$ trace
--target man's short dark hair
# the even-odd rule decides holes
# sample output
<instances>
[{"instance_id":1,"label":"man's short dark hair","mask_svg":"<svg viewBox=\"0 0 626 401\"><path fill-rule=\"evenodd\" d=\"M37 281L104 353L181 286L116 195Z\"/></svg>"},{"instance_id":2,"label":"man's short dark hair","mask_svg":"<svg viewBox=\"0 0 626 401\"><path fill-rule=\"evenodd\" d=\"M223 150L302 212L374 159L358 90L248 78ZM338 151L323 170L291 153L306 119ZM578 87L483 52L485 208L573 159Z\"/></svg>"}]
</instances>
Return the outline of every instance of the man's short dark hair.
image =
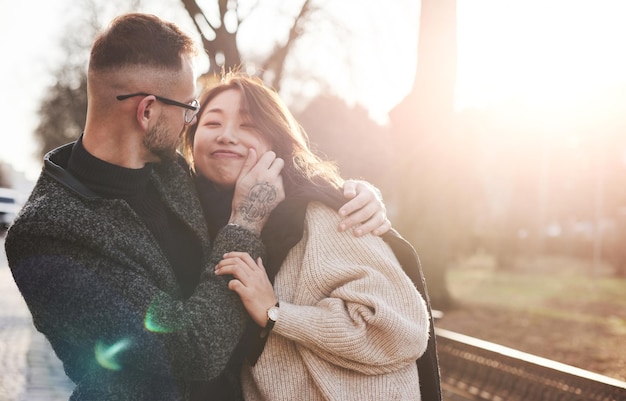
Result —
<instances>
[{"instance_id":1,"label":"man's short dark hair","mask_svg":"<svg viewBox=\"0 0 626 401\"><path fill-rule=\"evenodd\" d=\"M129 13L115 18L104 32L97 37L92 47L89 68L93 70L102 70L130 66L143 66L170 69L174 70L181 68L182 56L187 55L194 56L197 52L194 41L175 24L165 21L154 15L139 13Z\"/></svg>"}]
</instances>

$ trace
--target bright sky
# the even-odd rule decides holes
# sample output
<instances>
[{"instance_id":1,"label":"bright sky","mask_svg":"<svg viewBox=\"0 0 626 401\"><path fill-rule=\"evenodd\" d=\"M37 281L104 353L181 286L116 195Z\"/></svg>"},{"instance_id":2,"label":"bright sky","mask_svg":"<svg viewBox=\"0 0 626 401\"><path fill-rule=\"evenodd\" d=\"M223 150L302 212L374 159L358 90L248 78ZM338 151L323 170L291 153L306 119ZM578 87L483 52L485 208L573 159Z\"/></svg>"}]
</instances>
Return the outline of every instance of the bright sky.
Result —
<instances>
[{"instance_id":1,"label":"bright sky","mask_svg":"<svg viewBox=\"0 0 626 401\"><path fill-rule=\"evenodd\" d=\"M18 171L28 171L31 177L38 168L31 167L35 162L33 156L35 149L31 134L37 124L35 115L41 95L41 89L50 83L49 68L54 61L54 57L49 51L57 46L59 29L45 20L64 21L64 9L53 1L39 2L35 8L32 3L8 0L0 0L0 52L4 55L0 75L0 119L3 123L3 128L0 134L0 160L13 164ZM28 29L24 16L28 15Z\"/></svg>"},{"instance_id":2,"label":"bright sky","mask_svg":"<svg viewBox=\"0 0 626 401\"><path fill-rule=\"evenodd\" d=\"M539 105L562 101L583 95L587 91L626 82L626 54L623 50L623 41L626 35L626 0L458 0L459 63L457 85L457 107L486 107L504 98L515 97ZM5 55L0 76L0 117L4 123L0 136L0 160L13 164L15 168L33 178L38 174L40 163L34 156L36 149L31 133L37 125L36 112L45 87L51 83L50 72L60 59L56 50L72 8L69 0L38 2L36 8L30 3L11 0L0 0L0 52ZM357 60L351 81L339 76L333 84L334 89L344 94L349 101L357 101L369 108L374 116L380 119L408 93L412 85L416 59L416 33L420 2L410 0L390 3L383 13L377 1L352 0L343 2L326 2L334 7L351 7L353 18L344 21L363 35L351 45ZM309 62L330 71L334 70L333 61L326 55L312 54Z\"/></svg>"},{"instance_id":3,"label":"bright sky","mask_svg":"<svg viewBox=\"0 0 626 401\"><path fill-rule=\"evenodd\" d=\"M541 107L556 102L563 102L600 88L626 82L626 52L623 47L626 33L626 1L620 0L458 0L459 66L457 85L457 101L460 107L487 105L506 97L513 96Z\"/></svg>"}]
</instances>

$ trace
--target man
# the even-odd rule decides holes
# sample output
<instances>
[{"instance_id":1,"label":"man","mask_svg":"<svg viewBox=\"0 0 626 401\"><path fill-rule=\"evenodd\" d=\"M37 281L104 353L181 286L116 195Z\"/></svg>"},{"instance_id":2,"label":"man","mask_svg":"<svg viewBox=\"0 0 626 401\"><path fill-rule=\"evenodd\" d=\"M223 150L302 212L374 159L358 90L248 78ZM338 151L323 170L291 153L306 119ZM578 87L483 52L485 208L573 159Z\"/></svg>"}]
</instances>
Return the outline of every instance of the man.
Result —
<instances>
[{"instance_id":1,"label":"man","mask_svg":"<svg viewBox=\"0 0 626 401\"><path fill-rule=\"evenodd\" d=\"M176 151L183 126L194 122L198 108L192 62L196 50L192 40L174 25L145 13L119 16L93 43L88 72L88 109L84 133L79 140L46 154L44 168L26 205L8 233L5 246L13 277L30 309L36 328L46 335L69 376L76 384L71 400L180 400L211 399L213 390L228 388L225 396L237 398L239 383L223 373L248 320L237 296L228 290L225 280L214 275L213 268L227 251L245 251L255 257L264 255L258 234L268 216L248 216L251 189L261 182L277 194L266 207L269 213L284 196L280 174L283 162L271 153L257 156L251 152L238 182L230 224L221 230L212 244L188 170ZM375 200L351 215L371 197L371 192L345 205L347 227L360 220L368 220L360 229L366 232L378 227L381 233L390 228L382 207L371 213ZM353 182L346 192L356 189Z\"/></svg>"}]
</instances>

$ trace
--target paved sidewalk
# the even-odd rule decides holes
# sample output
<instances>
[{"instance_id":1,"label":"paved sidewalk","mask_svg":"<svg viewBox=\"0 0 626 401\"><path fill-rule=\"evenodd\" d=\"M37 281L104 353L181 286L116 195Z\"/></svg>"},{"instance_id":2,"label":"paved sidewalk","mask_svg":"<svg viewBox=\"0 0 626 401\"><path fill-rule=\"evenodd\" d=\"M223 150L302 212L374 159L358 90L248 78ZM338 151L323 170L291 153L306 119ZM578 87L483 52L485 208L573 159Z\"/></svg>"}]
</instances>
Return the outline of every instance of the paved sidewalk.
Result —
<instances>
[{"instance_id":1,"label":"paved sidewalk","mask_svg":"<svg viewBox=\"0 0 626 401\"><path fill-rule=\"evenodd\" d=\"M13 280L4 255L4 241L0 241L0 304L0 401L68 401L73 385L65 375L60 362L53 352L47 340L33 326L30 314Z\"/></svg>"}]
</instances>

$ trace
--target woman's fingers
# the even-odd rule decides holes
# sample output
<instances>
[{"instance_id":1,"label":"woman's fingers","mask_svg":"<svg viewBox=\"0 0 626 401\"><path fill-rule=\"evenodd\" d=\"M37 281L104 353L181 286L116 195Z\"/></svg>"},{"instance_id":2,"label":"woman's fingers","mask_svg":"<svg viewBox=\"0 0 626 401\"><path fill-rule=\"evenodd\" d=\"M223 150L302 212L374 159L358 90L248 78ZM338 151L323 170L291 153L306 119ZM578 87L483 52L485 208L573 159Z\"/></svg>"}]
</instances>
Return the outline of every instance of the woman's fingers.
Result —
<instances>
[{"instance_id":1,"label":"woman's fingers","mask_svg":"<svg viewBox=\"0 0 626 401\"><path fill-rule=\"evenodd\" d=\"M230 274L238 280L246 287L253 277L253 272L258 269L257 265L247 253L242 253L238 256L230 256L223 259L216 265L215 270L217 275L225 275Z\"/></svg>"},{"instance_id":2,"label":"woman's fingers","mask_svg":"<svg viewBox=\"0 0 626 401\"><path fill-rule=\"evenodd\" d=\"M251 258L249 254L240 252L231 252L224 255L224 259L217 264L216 269L216 275L224 275L228 274L233 275L234 279L229 281L228 287L239 295L246 309L255 322L263 328L267 321L266 313L267 309L276 303L276 297L273 291L272 285L268 278L260 258L255 261Z\"/></svg>"}]
</instances>

